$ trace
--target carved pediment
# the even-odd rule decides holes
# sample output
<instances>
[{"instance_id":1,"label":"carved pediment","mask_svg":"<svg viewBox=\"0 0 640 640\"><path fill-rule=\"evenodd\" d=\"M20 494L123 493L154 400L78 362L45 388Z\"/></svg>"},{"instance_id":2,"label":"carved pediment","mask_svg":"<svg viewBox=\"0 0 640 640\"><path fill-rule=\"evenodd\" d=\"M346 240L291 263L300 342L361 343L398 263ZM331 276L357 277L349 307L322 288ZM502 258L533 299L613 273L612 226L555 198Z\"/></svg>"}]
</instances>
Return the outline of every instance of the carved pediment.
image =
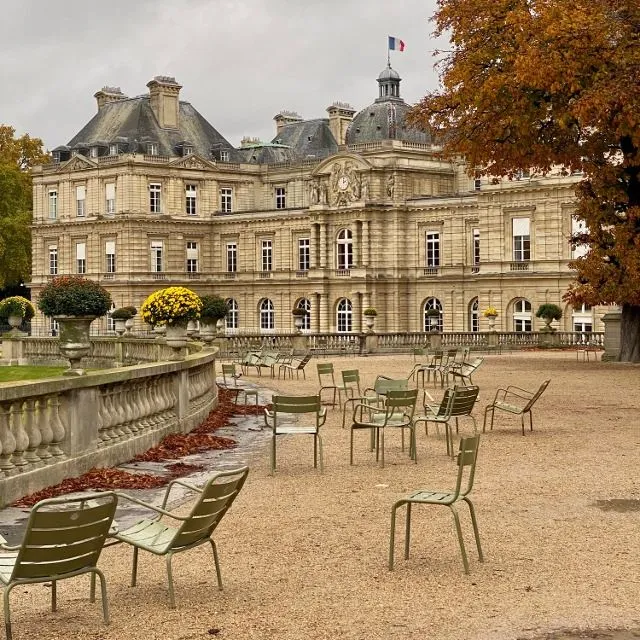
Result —
<instances>
[{"instance_id":1,"label":"carved pediment","mask_svg":"<svg viewBox=\"0 0 640 640\"><path fill-rule=\"evenodd\" d=\"M177 159L169 164L173 168L195 169L202 170L215 168L216 165L194 154Z\"/></svg>"},{"instance_id":2,"label":"carved pediment","mask_svg":"<svg viewBox=\"0 0 640 640\"><path fill-rule=\"evenodd\" d=\"M70 160L63 164L62 163L56 172L64 172L84 170L89 169L93 169L97 167L96 163L81 155L74 155Z\"/></svg>"}]
</instances>

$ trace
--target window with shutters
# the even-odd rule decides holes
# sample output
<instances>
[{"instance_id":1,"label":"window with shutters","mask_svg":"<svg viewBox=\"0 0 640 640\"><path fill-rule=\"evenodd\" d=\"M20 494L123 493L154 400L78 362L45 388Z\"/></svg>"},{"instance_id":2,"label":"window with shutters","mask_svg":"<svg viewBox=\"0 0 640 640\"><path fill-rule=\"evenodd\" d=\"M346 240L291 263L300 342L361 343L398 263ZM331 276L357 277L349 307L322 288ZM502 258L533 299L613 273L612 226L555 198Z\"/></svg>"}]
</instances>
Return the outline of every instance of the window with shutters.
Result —
<instances>
[{"instance_id":1,"label":"window with shutters","mask_svg":"<svg viewBox=\"0 0 640 640\"><path fill-rule=\"evenodd\" d=\"M196 204L197 200L197 186L194 184L186 184L185 187L186 209L186 215L197 215L197 208Z\"/></svg>"},{"instance_id":2,"label":"window with shutters","mask_svg":"<svg viewBox=\"0 0 640 640\"><path fill-rule=\"evenodd\" d=\"M76 273L81 274L86 274L86 242L77 242L76 245Z\"/></svg>"},{"instance_id":3,"label":"window with shutters","mask_svg":"<svg viewBox=\"0 0 640 640\"><path fill-rule=\"evenodd\" d=\"M157 183L150 183L149 186L149 207L150 213L161 213L161 184Z\"/></svg>"},{"instance_id":4,"label":"window with shutters","mask_svg":"<svg viewBox=\"0 0 640 640\"><path fill-rule=\"evenodd\" d=\"M106 268L106 272L111 274L116 272L116 245L115 241L107 241L105 244Z\"/></svg>"},{"instance_id":5,"label":"window with shutters","mask_svg":"<svg viewBox=\"0 0 640 640\"><path fill-rule=\"evenodd\" d=\"M198 251L197 242L193 241L188 241L186 244L186 271L189 273L194 273L198 272Z\"/></svg>"},{"instance_id":6,"label":"window with shutters","mask_svg":"<svg viewBox=\"0 0 640 640\"><path fill-rule=\"evenodd\" d=\"M237 272L237 243L232 242L226 244L226 271L232 273Z\"/></svg>"},{"instance_id":7,"label":"window with shutters","mask_svg":"<svg viewBox=\"0 0 640 640\"><path fill-rule=\"evenodd\" d=\"M48 249L49 257L49 275L58 275L58 249L57 245L50 245Z\"/></svg>"},{"instance_id":8,"label":"window with shutters","mask_svg":"<svg viewBox=\"0 0 640 640\"><path fill-rule=\"evenodd\" d=\"M512 223L513 251L513 260L517 262L529 261L531 256L530 247L530 219L528 218L513 218Z\"/></svg>"},{"instance_id":9,"label":"window with shutters","mask_svg":"<svg viewBox=\"0 0 640 640\"><path fill-rule=\"evenodd\" d=\"M115 183L107 183L105 186L106 212L109 216L115 214Z\"/></svg>"},{"instance_id":10,"label":"window with shutters","mask_svg":"<svg viewBox=\"0 0 640 640\"><path fill-rule=\"evenodd\" d=\"M86 213L86 186L80 185L76 187L76 211L77 217L85 217Z\"/></svg>"},{"instance_id":11,"label":"window with shutters","mask_svg":"<svg viewBox=\"0 0 640 640\"><path fill-rule=\"evenodd\" d=\"M150 245L151 261L151 271L157 273L163 271L163 241L151 241Z\"/></svg>"},{"instance_id":12,"label":"window with shutters","mask_svg":"<svg viewBox=\"0 0 640 640\"><path fill-rule=\"evenodd\" d=\"M49 219L57 219L57 207L58 193L57 189L50 189L48 193L49 209L48 207L49 215Z\"/></svg>"}]
</instances>

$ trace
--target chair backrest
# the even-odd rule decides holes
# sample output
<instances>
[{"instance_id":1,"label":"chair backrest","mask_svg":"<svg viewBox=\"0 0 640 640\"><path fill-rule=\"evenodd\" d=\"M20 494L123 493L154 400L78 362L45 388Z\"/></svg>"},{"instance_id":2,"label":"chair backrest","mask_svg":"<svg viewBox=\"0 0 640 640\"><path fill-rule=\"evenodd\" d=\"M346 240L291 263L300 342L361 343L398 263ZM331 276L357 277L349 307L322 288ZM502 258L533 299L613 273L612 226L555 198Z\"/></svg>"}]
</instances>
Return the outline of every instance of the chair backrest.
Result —
<instances>
[{"instance_id":1,"label":"chair backrest","mask_svg":"<svg viewBox=\"0 0 640 640\"><path fill-rule=\"evenodd\" d=\"M175 549L187 547L197 543L209 537L233 502L244 484L250 470L246 466L241 468L227 471L216 474L205 484L199 497L188 516L179 528L170 546L171 549Z\"/></svg>"},{"instance_id":2,"label":"chair backrest","mask_svg":"<svg viewBox=\"0 0 640 640\"><path fill-rule=\"evenodd\" d=\"M350 388L354 390L359 397L361 395L360 382L359 370L355 369L356 370L343 370L341 373L343 385L344 389Z\"/></svg>"},{"instance_id":3,"label":"chair backrest","mask_svg":"<svg viewBox=\"0 0 640 640\"><path fill-rule=\"evenodd\" d=\"M322 387L323 383L323 379L327 379L327 385L329 378L331 382L331 386L335 386L334 372L334 368L332 363L319 363L316 365L319 382Z\"/></svg>"},{"instance_id":4,"label":"chair backrest","mask_svg":"<svg viewBox=\"0 0 640 640\"><path fill-rule=\"evenodd\" d=\"M224 384L228 386L229 384L235 385L238 377L239 377L236 371L235 364L223 364L221 365Z\"/></svg>"},{"instance_id":5,"label":"chair backrest","mask_svg":"<svg viewBox=\"0 0 640 640\"><path fill-rule=\"evenodd\" d=\"M394 415L403 414L407 416L409 422L412 420L418 393L418 389L406 389L389 390L386 395L385 406L387 419Z\"/></svg>"},{"instance_id":6,"label":"chair backrest","mask_svg":"<svg viewBox=\"0 0 640 640\"><path fill-rule=\"evenodd\" d=\"M273 413L319 413L322 407L319 395L303 396L290 396L276 395L272 397Z\"/></svg>"},{"instance_id":7,"label":"chair backrest","mask_svg":"<svg viewBox=\"0 0 640 640\"><path fill-rule=\"evenodd\" d=\"M455 362L460 364L467 361L470 353L470 347L458 347L455 358Z\"/></svg>"},{"instance_id":8,"label":"chair backrest","mask_svg":"<svg viewBox=\"0 0 640 640\"><path fill-rule=\"evenodd\" d=\"M312 356L312 354L306 354L298 363L296 367L296 368L300 370L303 369L310 360Z\"/></svg>"},{"instance_id":9,"label":"chair backrest","mask_svg":"<svg viewBox=\"0 0 640 640\"><path fill-rule=\"evenodd\" d=\"M384 395L391 391L398 390L406 390L408 387L408 379L403 378L399 379L393 379L382 376L378 376L374 383L374 391L378 394Z\"/></svg>"},{"instance_id":10,"label":"chair backrest","mask_svg":"<svg viewBox=\"0 0 640 640\"><path fill-rule=\"evenodd\" d=\"M69 497L48 499L38 502L32 509L27 523L23 541L17 556L11 579L36 579L57 576L63 577L96 566L114 517L117 505L117 495L112 492L102 492L70 498Z\"/></svg>"},{"instance_id":11,"label":"chair backrest","mask_svg":"<svg viewBox=\"0 0 640 640\"><path fill-rule=\"evenodd\" d=\"M477 399L479 391L479 386L456 386L453 390L453 394L449 416L458 416L469 415L473 409Z\"/></svg>"},{"instance_id":12,"label":"chair backrest","mask_svg":"<svg viewBox=\"0 0 640 640\"><path fill-rule=\"evenodd\" d=\"M535 403L546 389L549 384L551 380L549 379L543 382L524 408L523 409L523 413L530 410Z\"/></svg>"},{"instance_id":13,"label":"chair backrest","mask_svg":"<svg viewBox=\"0 0 640 640\"><path fill-rule=\"evenodd\" d=\"M458 472L455 491L456 499L461 496L463 497L469 494L473 487L480 437L479 433L477 435L461 438L457 458ZM464 489L463 488L464 479L466 470L468 473Z\"/></svg>"}]
</instances>

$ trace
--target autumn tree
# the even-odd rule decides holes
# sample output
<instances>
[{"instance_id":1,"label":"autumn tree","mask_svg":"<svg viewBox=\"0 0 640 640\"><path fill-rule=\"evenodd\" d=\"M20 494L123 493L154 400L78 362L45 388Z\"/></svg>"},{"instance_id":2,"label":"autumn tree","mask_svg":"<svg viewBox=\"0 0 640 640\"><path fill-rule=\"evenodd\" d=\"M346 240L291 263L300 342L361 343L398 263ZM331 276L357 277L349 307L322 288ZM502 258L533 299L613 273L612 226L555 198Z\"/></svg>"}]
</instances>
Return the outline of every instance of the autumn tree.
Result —
<instances>
[{"instance_id":1,"label":"autumn tree","mask_svg":"<svg viewBox=\"0 0 640 640\"><path fill-rule=\"evenodd\" d=\"M588 244L588 254L569 263L577 274L564 299L574 304L620 304L622 312L620 360L640 361L640 82L640 4L635 0L577 0L569 3L562 0L437 0L436 35L450 37L451 48L440 61L441 89L427 95L411 112L411 123L441 133L445 153L465 155L470 167L484 175L513 177L518 171L531 170L544 174L558 167L567 172L582 172L582 179L577 188L576 217L585 220L587 231L570 239L574 245Z\"/></svg>"},{"instance_id":2,"label":"autumn tree","mask_svg":"<svg viewBox=\"0 0 640 640\"><path fill-rule=\"evenodd\" d=\"M15 128L5 125L0 125L0 287L15 285L30 277L31 265L31 237L30 228L32 217L32 188L29 170L34 165L48 162L49 156L42 149L42 140L25 135L15 138Z\"/></svg>"}]
</instances>

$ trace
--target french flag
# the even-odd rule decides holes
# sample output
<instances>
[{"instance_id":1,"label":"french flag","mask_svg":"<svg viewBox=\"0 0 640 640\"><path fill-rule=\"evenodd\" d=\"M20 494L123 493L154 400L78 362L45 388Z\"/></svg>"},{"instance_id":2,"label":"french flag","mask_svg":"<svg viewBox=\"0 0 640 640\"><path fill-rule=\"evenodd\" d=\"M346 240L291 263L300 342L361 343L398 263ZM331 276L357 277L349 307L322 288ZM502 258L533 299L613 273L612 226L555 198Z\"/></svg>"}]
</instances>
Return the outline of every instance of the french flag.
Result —
<instances>
[{"instance_id":1,"label":"french flag","mask_svg":"<svg viewBox=\"0 0 640 640\"><path fill-rule=\"evenodd\" d=\"M400 39L392 36L388 36L388 46L389 50L397 50L401 52L405 50L405 42Z\"/></svg>"}]
</instances>

